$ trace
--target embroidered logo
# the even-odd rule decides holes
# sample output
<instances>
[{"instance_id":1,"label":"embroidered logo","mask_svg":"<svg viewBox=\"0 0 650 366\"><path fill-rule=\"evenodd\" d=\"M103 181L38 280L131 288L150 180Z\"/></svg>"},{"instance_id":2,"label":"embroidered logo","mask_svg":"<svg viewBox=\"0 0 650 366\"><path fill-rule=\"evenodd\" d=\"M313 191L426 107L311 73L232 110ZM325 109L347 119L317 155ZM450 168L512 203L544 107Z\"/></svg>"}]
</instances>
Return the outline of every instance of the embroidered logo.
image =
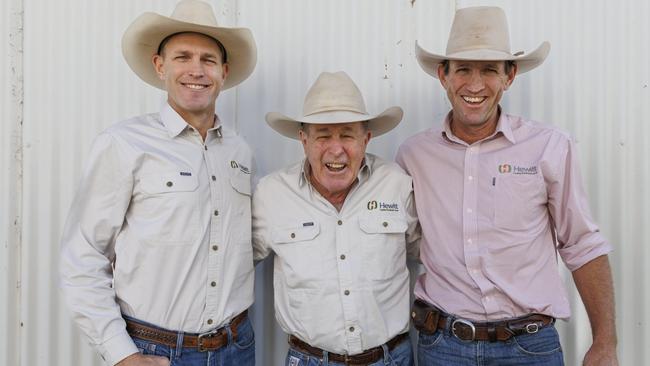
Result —
<instances>
[{"instance_id":1,"label":"embroidered logo","mask_svg":"<svg viewBox=\"0 0 650 366\"><path fill-rule=\"evenodd\" d=\"M375 200L367 202L367 208L368 210L372 210L379 209L379 211L392 211L396 212L399 211L399 207L397 203L391 203L379 202Z\"/></svg>"},{"instance_id":2,"label":"embroidered logo","mask_svg":"<svg viewBox=\"0 0 650 366\"><path fill-rule=\"evenodd\" d=\"M191 172L180 172L180 175L183 176L190 176L192 175Z\"/></svg>"},{"instance_id":3,"label":"embroidered logo","mask_svg":"<svg viewBox=\"0 0 650 366\"><path fill-rule=\"evenodd\" d=\"M245 174L251 174L250 169L247 167L233 160L231 160L230 163L231 168L235 169L239 168L238 169Z\"/></svg>"},{"instance_id":4,"label":"embroidered logo","mask_svg":"<svg viewBox=\"0 0 650 366\"><path fill-rule=\"evenodd\" d=\"M527 167L505 164L500 164L498 168L499 173L511 173L517 175L533 175L537 174L538 170L537 171L537 166L533 166Z\"/></svg>"}]
</instances>

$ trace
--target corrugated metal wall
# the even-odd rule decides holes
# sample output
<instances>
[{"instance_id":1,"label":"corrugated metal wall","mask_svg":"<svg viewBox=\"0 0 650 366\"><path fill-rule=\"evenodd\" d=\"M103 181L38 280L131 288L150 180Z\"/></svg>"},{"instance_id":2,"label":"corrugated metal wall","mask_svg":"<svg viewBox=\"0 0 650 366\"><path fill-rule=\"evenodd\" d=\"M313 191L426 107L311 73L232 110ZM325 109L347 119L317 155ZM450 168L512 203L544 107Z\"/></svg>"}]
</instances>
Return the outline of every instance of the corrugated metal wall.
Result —
<instances>
[{"instance_id":1,"label":"corrugated metal wall","mask_svg":"<svg viewBox=\"0 0 650 366\"><path fill-rule=\"evenodd\" d=\"M256 151L259 172L265 174L302 157L300 146L273 133L263 122L264 113L274 110L297 116L301 110L304 93L320 71L345 69L363 90L369 110L376 113L389 105L401 105L405 110L405 120L396 130L371 142L370 151L391 159L401 141L413 133L438 123L450 107L437 81L421 71L412 55L415 38L430 50L443 52L455 7L487 3L502 6L509 16L513 50L530 50L546 39L552 43L551 55L542 67L517 79L502 103L506 110L556 125L570 131L578 140L585 183L594 215L616 250L611 256L616 286L620 360L622 365L650 364L650 333L646 330L650 320L650 248L650 196L646 187L650 182L650 119L649 64L650 8L646 0L503 1L403 0L233 0L212 1L223 24L251 27L259 48L259 63L253 76L238 88L221 94L218 109L223 120L239 129ZM157 109L164 95L141 82L129 69L121 57L120 40L124 28L144 10L170 14L176 1L61 0L54 2L31 0L1 1L0 94L2 168L0 196L0 365L100 365L98 358L71 322L60 298L57 282L58 239L91 140L99 131L118 120ZM286 338L274 323L269 264L258 267L256 304L253 317L257 332L259 365L280 365L284 354ZM590 343L589 324L579 299L572 288L574 316L570 322L560 324L567 365L577 365Z\"/></svg>"}]
</instances>

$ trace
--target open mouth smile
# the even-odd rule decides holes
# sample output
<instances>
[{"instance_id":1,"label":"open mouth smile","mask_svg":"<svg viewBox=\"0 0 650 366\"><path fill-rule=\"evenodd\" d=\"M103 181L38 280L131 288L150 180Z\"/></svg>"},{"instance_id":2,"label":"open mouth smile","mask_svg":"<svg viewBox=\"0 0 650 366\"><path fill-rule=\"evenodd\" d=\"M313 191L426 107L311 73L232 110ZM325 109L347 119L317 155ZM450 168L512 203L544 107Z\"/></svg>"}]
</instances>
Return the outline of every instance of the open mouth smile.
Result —
<instances>
[{"instance_id":1,"label":"open mouth smile","mask_svg":"<svg viewBox=\"0 0 650 366\"><path fill-rule=\"evenodd\" d=\"M478 105L480 104L487 99L487 97L483 97L477 96L474 97L470 96L462 96L462 99L467 103L471 105Z\"/></svg>"},{"instance_id":2,"label":"open mouth smile","mask_svg":"<svg viewBox=\"0 0 650 366\"><path fill-rule=\"evenodd\" d=\"M334 172L339 172L343 170L347 167L347 164L343 163L325 163L325 165L329 171Z\"/></svg>"}]
</instances>

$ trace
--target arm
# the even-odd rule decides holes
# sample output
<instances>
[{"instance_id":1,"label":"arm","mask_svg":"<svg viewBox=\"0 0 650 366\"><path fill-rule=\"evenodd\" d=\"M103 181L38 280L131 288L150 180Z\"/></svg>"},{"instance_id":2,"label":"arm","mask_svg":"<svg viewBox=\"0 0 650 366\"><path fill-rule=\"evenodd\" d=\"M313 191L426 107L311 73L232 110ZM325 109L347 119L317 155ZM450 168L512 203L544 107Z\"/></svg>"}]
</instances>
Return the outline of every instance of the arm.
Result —
<instances>
[{"instance_id":1,"label":"arm","mask_svg":"<svg viewBox=\"0 0 650 366\"><path fill-rule=\"evenodd\" d=\"M253 255L255 266L270 254L271 249L268 243L269 232L270 230L268 220L269 217L266 210L265 199L268 199L268 195L265 195L264 190L265 185L261 182L257 187L253 195L252 202L252 233Z\"/></svg>"},{"instance_id":2,"label":"arm","mask_svg":"<svg viewBox=\"0 0 650 366\"><path fill-rule=\"evenodd\" d=\"M587 312L592 330L593 342L584 359L584 365L618 365L616 353L617 340L615 324L614 293L611 271L607 255L603 255L592 260L574 271L572 275Z\"/></svg>"}]
</instances>

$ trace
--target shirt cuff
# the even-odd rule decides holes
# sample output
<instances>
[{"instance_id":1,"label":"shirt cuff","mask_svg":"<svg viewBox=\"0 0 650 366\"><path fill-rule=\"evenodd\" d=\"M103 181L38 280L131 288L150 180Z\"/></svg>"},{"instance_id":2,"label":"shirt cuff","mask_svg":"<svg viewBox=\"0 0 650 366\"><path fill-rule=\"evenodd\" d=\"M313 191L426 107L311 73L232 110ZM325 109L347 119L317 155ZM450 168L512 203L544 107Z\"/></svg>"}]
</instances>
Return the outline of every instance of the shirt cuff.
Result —
<instances>
[{"instance_id":1,"label":"shirt cuff","mask_svg":"<svg viewBox=\"0 0 650 366\"><path fill-rule=\"evenodd\" d=\"M99 351L102 358L107 364L113 366L131 354L140 352L127 332L123 332L116 335L98 346Z\"/></svg>"}]
</instances>

